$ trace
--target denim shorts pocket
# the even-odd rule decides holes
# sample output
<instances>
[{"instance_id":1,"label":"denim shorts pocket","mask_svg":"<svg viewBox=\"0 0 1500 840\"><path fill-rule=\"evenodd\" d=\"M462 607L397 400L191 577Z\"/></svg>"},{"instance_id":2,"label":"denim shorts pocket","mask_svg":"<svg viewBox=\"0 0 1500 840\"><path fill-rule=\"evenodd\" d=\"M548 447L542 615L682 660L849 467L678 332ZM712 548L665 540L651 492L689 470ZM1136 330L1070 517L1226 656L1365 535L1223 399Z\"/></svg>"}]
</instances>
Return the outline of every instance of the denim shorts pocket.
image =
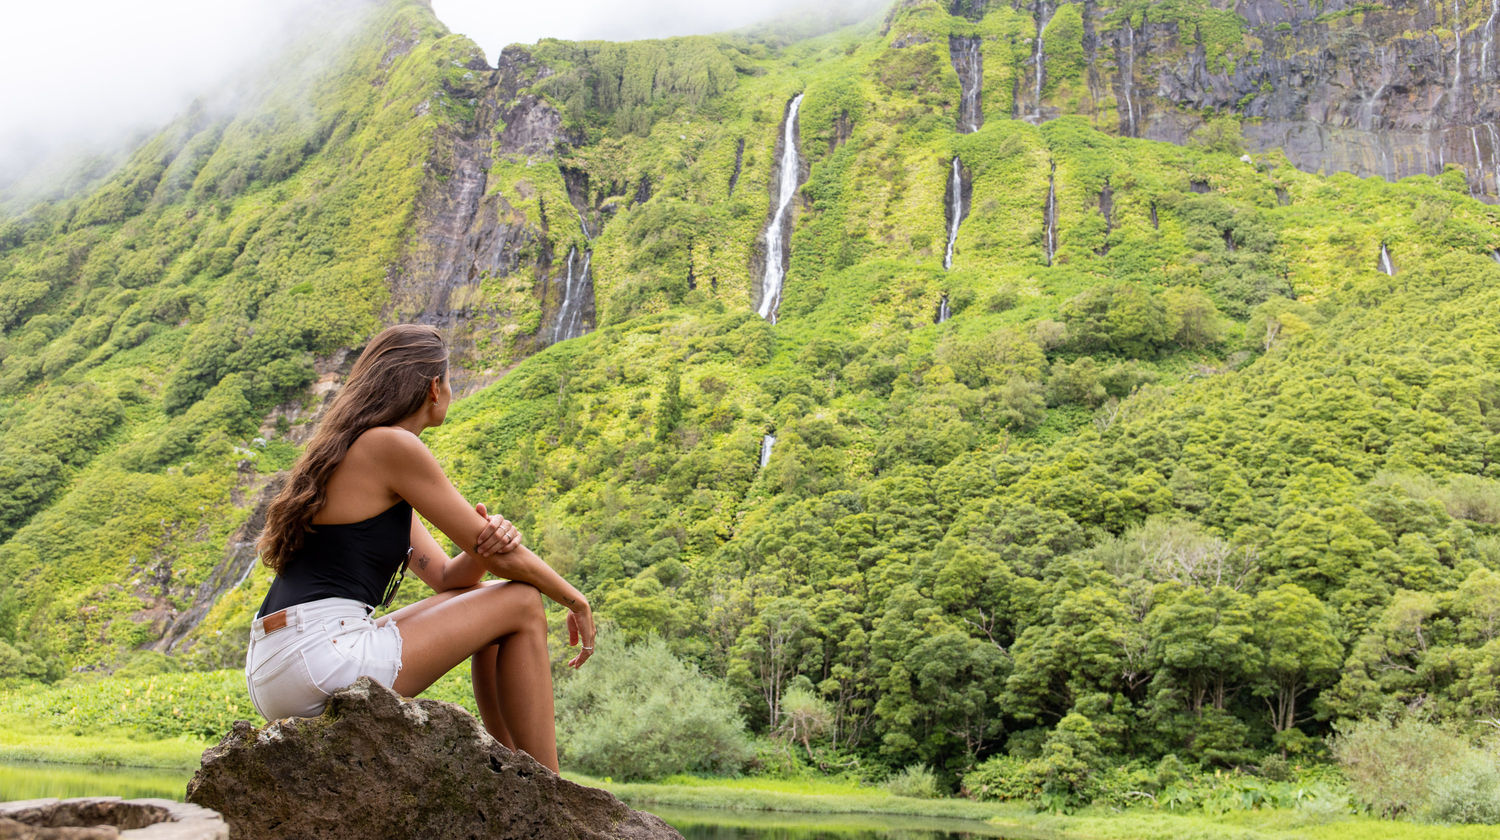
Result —
<instances>
[{"instance_id":1,"label":"denim shorts pocket","mask_svg":"<svg viewBox=\"0 0 1500 840\"><path fill-rule=\"evenodd\" d=\"M359 676L359 662L349 655L354 651L347 650L357 638L357 634L341 633L333 636L325 636L306 647L303 652L312 683L325 693L330 694L353 683Z\"/></svg>"},{"instance_id":2,"label":"denim shorts pocket","mask_svg":"<svg viewBox=\"0 0 1500 840\"><path fill-rule=\"evenodd\" d=\"M312 679L308 663L299 649L281 650L259 666L248 678L250 698L258 711L269 720L290 716L311 717L320 714L328 696Z\"/></svg>"},{"instance_id":3,"label":"denim shorts pocket","mask_svg":"<svg viewBox=\"0 0 1500 840\"><path fill-rule=\"evenodd\" d=\"M395 677L400 668L400 637L394 626L378 626L368 620L348 621L345 626L329 628L338 632L329 639L330 646L336 653L335 660L342 663L343 667L333 669L331 676L336 685L323 684L324 688L331 691L353 682L361 676L368 676L389 687L394 684Z\"/></svg>"}]
</instances>

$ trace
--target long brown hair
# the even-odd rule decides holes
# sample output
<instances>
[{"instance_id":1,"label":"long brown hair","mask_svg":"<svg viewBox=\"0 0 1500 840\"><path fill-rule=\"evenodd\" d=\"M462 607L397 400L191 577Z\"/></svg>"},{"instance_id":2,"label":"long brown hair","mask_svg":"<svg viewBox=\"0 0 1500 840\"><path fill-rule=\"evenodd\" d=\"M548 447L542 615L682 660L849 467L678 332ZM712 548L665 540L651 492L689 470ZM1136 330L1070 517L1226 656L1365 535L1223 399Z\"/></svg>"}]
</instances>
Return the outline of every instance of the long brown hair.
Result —
<instances>
[{"instance_id":1,"label":"long brown hair","mask_svg":"<svg viewBox=\"0 0 1500 840\"><path fill-rule=\"evenodd\" d=\"M433 380L447 374L449 352L439 330L428 326L398 325L387 328L371 340L356 362L343 388L334 398L304 453L298 458L285 485L268 506L265 526L257 544L263 562L279 573L287 559L302 546L305 533L311 529L311 521L326 503L326 484L354 441L367 429L395 424L422 409Z\"/></svg>"}]
</instances>

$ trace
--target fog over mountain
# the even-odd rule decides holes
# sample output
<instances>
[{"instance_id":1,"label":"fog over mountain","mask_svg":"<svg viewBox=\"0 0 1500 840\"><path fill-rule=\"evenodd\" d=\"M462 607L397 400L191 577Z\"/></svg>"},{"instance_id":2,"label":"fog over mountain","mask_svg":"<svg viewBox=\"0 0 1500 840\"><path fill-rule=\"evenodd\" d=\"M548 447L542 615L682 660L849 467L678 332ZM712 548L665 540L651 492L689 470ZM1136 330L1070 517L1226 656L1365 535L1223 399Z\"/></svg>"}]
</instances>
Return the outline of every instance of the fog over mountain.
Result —
<instances>
[{"instance_id":1,"label":"fog over mountain","mask_svg":"<svg viewBox=\"0 0 1500 840\"><path fill-rule=\"evenodd\" d=\"M47 195L101 174L132 141L154 132L198 98L220 108L234 108L234 96L225 90L226 81L306 30L309 4L285 0L221 0L212 4L187 0L154 0L130 4L91 0L69 0L57 3L16 5L8 9L0 53L0 101L7 104L0 125L0 194ZM492 61L506 43L532 43L541 38L626 40L723 31L790 15L810 15L835 24L855 19L884 5L880 0L844 0L816 5L803 0L775 0L759 5L705 6L684 0L621 4L600 0L564 5L468 0L434 0L435 11L452 30L475 39ZM355 3L336 0L318 7L341 9L340 16L352 16ZM78 167L79 156L95 156L92 166Z\"/></svg>"},{"instance_id":2,"label":"fog over mountain","mask_svg":"<svg viewBox=\"0 0 1500 840\"><path fill-rule=\"evenodd\" d=\"M16 4L7 9L5 35L0 53L0 101L6 103L5 119L0 120L0 181L15 178L45 159L69 151L100 152L119 147L138 134L154 131L198 97L204 95L294 33L299 4L288 0L224 0L210 4L185 0L152 0L146 3L115 3L102 0L69 0L50 4Z\"/></svg>"},{"instance_id":3,"label":"fog over mountain","mask_svg":"<svg viewBox=\"0 0 1500 840\"><path fill-rule=\"evenodd\" d=\"M432 0L435 13L453 30L470 36L493 58L496 49L510 43L533 43L544 36L572 40L632 40L721 32L750 26L783 17L813 16L837 24L857 19L888 5L884 0L832 0L815 3L808 0L771 0L755 4L706 4L692 0L656 0L624 4L608 0L588 0L562 5L474 0Z\"/></svg>"}]
</instances>

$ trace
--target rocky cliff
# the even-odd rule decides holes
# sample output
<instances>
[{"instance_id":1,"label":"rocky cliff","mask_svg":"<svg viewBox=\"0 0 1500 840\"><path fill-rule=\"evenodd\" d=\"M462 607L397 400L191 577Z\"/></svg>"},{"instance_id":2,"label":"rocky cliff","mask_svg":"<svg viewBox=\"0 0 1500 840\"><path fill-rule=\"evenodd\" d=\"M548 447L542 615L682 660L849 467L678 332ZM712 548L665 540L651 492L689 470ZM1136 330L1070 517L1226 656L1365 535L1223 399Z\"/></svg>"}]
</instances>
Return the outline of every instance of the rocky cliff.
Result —
<instances>
[{"instance_id":1,"label":"rocky cliff","mask_svg":"<svg viewBox=\"0 0 1500 840\"><path fill-rule=\"evenodd\" d=\"M1182 143L1216 114L1238 116L1250 150L1284 149L1291 163L1307 171L1341 171L1396 179L1415 174L1438 174L1448 164L1464 167L1472 194L1492 199L1500 194L1500 57L1495 46L1500 3L1471 0L1448 3L1249 0L1162 4L1092 2L1060 4L1040 0L1025 6L990 3L989 15L1019 13L1033 18L1031 27L991 36L986 53L1014 64L1011 100L990 108L1009 108L1009 116L1045 120L1068 112L1092 115L1097 126L1123 134ZM1071 62L1067 49L1082 47L1083 63Z\"/></svg>"}]
</instances>

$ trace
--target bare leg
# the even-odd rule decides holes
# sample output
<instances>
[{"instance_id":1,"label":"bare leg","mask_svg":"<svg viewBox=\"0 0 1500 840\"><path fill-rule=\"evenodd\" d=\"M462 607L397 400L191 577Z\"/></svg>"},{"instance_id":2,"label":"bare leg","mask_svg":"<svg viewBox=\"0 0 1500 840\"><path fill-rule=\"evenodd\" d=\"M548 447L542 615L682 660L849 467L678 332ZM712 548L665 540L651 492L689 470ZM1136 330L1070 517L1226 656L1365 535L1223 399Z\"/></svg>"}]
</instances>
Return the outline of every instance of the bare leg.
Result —
<instances>
[{"instance_id":1,"label":"bare leg","mask_svg":"<svg viewBox=\"0 0 1500 840\"><path fill-rule=\"evenodd\" d=\"M541 598L534 587L509 581L435 595L392 614L402 633L402 668L392 688L409 697L420 693L458 663L477 654L473 666L476 698L487 729L501 742L524 751L555 771L558 767L550 663L547 651L547 630Z\"/></svg>"},{"instance_id":2,"label":"bare leg","mask_svg":"<svg viewBox=\"0 0 1500 840\"><path fill-rule=\"evenodd\" d=\"M514 750L516 746L504 718L499 695L499 660L504 642L485 647L470 658L473 689L477 708L487 731L501 743Z\"/></svg>"}]
</instances>

